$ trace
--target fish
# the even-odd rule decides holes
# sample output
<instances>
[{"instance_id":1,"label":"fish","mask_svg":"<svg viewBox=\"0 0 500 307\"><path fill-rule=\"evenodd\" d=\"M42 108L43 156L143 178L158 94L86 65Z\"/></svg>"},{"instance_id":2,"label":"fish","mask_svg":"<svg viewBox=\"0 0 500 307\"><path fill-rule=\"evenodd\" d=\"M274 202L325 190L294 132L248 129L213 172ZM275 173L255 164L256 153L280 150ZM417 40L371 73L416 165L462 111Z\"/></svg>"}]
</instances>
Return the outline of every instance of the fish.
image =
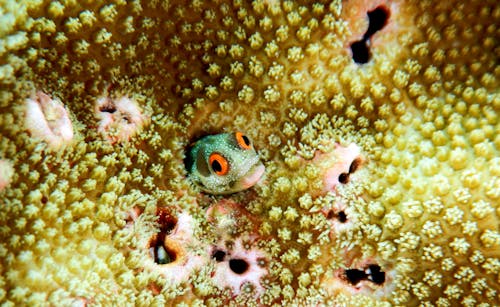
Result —
<instances>
[{"instance_id":1,"label":"fish","mask_svg":"<svg viewBox=\"0 0 500 307\"><path fill-rule=\"evenodd\" d=\"M188 177L203 191L210 194L219 195L230 194L245 190L253 186L260 181L265 172L265 167L262 162L250 139L246 135L241 132L236 132L232 133L223 133L205 136L192 144L188 150L185 160L186 169L188 173Z\"/></svg>"}]
</instances>

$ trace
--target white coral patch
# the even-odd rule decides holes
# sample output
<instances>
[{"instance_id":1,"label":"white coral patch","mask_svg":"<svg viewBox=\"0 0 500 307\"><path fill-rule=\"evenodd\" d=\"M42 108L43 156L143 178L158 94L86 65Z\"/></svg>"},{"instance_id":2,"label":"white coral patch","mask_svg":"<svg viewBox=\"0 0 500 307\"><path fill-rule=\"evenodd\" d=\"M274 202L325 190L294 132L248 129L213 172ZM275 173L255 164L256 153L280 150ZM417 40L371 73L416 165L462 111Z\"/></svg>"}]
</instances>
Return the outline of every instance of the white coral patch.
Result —
<instances>
[{"instance_id":1,"label":"white coral patch","mask_svg":"<svg viewBox=\"0 0 500 307\"><path fill-rule=\"evenodd\" d=\"M350 230L348 229L353 229L358 222L357 215L352 207L347 206L344 202L340 201L335 201L330 208L322 208L322 212L328 217L333 214L335 216L329 219L331 227L333 234L337 234ZM342 221L342 218L338 215L342 212L345 216L346 221Z\"/></svg>"},{"instance_id":2,"label":"white coral patch","mask_svg":"<svg viewBox=\"0 0 500 307\"><path fill-rule=\"evenodd\" d=\"M72 124L67 111L61 101L54 98L54 99L39 90L36 94L26 100L25 109L25 124L32 137L40 139L46 142L52 150L58 150L62 145L70 143L74 136Z\"/></svg>"},{"instance_id":3,"label":"white coral patch","mask_svg":"<svg viewBox=\"0 0 500 307\"><path fill-rule=\"evenodd\" d=\"M136 133L140 132L149 119L149 117L144 114L137 104L137 102L125 96L114 99L107 97L102 97L97 100L95 109L99 122L98 131L108 140L112 143L127 141L131 139Z\"/></svg>"},{"instance_id":4,"label":"white coral patch","mask_svg":"<svg viewBox=\"0 0 500 307\"><path fill-rule=\"evenodd\" d=\"M157 264L152 257L146 260L144 267L152 271L157 271L167 279L171 285L176 285L187 280L194 270L200 267L207 262L207 256L203 253L198 253L192 248L202 245L194 236L194 222L192 216L186 213L179 214L176 226L171 233L166 236L165 241L166 248L174 251L176 259L172 262L165 264ZM149 240L141 243L145 248L149 249Z\"/></svg>"},{"instance_id":5,"label":"white coral patch","mask_svg":"<svg viewBox=\"0 0 500 307\"><path fill-rule=\"evenodd\" d=\"M340 184L339 177L342 174L349 174L350 177L349 172L351 165L355 159L361 159L360 149L357 145L352 143L346 147L336 144L333 152L327 154L319 159L325 159L326 162L330 161L334 162L331 165L327 166L327 170L324 177L324 187L325 191L333 191L336 186Z\"/></svg>"},{"instance_id":6,"label":"white coral patch","mask_svg":"<svg viewBox=\"0 0 500 307\"><path fill-rule=\"evenodd\" d=\"M264 253L260 250L255 248L248 250L244 248L240 239L235 241L232 250L227 252L227 255L224 260L217 263L213 280L218 287L231 289L234 295L238 295L241 291L243 285L249 283L253 285L257 295L260 295L264 289L260 281L261 278L268 273L267 269L260 266L258 262L265 257ZM235 272L230 265L231 260L236 261L243 260L249 267L243 272Z\"/></svg>"},{"instance_id":7,"label":"white coral patch","mask_svg":"<svg viewBox=\"0 0 500 307\"><path fill-rule=\"evenodd\" d=\"M14 169L11 162L10 162L6 160L0 160L0 191L1 191L9 185L11 181L12 177L14 173Z\"/></svg>"}]
</instances>

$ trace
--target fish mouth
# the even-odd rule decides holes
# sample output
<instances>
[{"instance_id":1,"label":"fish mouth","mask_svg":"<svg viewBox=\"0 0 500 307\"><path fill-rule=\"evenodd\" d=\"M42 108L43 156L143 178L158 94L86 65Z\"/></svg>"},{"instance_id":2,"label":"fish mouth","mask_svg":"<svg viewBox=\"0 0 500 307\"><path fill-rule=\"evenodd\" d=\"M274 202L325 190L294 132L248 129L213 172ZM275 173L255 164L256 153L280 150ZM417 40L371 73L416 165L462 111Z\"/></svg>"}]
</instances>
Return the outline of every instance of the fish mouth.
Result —
<instances>
[{"instance_id":1,"label":"fish mouth","mask_svg":"<svg viewBox=\"0 0 500 307\"><path fill-rule=\"evenodd\" d=\"M251 187L257 183L262 177L265 171L265 166L261 163L259 163L250 168L250 169L244 176L238 185L242 189L247 189Z\"/></svg>"}]
</instances>

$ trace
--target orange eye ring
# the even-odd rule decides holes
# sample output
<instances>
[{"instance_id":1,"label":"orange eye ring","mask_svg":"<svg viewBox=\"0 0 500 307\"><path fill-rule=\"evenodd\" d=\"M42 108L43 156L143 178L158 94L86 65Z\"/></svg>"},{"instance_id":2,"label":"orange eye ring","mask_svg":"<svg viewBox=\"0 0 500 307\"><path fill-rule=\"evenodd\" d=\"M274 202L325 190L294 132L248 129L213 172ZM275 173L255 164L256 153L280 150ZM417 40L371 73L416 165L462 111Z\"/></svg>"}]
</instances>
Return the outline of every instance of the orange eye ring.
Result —
<instances>
[{"instance_id":1,"label":"orange eye ring","mask_svg":"<svg viewBox=\"0 0 500 307\"><path fill-rule=\"evenodd\" d=\"M222 176L227 174L229 170L229 165L228 160L218 153L212 153L209 157L209 163L210 167L217 175Z\"/></svg>"},{"instance_id":2,"label":"orange eye ring","mask_svg":"<svg viewBox=\"0 0 500 307\"><path fill-rule=\"evenodd\" d=\"M248 137L241 132L236 132L235 135L238 145L243 149L251 149L251 143Z\"/></svg>"}]
</instances>

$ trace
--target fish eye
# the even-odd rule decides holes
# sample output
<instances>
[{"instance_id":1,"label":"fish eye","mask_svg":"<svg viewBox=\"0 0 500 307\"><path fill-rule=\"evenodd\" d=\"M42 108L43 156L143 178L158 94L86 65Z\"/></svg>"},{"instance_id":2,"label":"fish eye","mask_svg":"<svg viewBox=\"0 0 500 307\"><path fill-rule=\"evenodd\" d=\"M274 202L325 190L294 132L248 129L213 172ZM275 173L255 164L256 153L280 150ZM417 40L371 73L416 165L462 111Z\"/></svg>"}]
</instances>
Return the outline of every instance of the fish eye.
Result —
<instances>
[{"instance_id":1,"label":"fish eye","mask_svg":"<svg viewBox=\"0 0 500 307\"><path fill-rule=\"evenodd\" d=\"M236 132L235 135L238 145L243 149L250 149L251 147L251 143L248 137L242 133L240 132Z\"/></svg>"},{"instance_id":2,"label":"fish eye","mask_svg":"<svg viewBox=\"0 0 500 307\"><path fill-rule=\"evenodd\" d=\"M218 153L212 153L209 158L209 164L212 169L217 175L222 176L227 174L229 170L229 165L228 160Z\"/></svg>"}]
</instances>

